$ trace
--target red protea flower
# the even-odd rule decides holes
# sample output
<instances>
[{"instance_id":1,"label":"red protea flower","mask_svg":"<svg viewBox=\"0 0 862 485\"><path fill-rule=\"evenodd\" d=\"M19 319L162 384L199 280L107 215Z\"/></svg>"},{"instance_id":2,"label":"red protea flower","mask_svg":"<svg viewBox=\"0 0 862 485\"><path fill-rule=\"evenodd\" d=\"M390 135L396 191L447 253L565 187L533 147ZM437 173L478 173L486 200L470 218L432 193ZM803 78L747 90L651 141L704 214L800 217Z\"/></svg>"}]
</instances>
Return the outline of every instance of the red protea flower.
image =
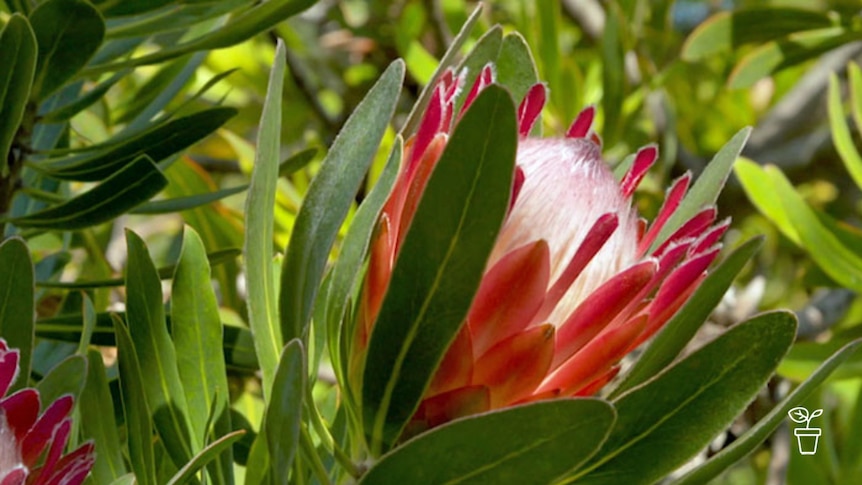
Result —
<instances>
[{"instance_id":1,"label":"red protea flower","mask_svg":"<svg viewBox=\"0 0 862 485\"><path fill-rule=\"evenodd\" d=\"M95 459L93 442L87 442L69 454L62 456L71 430L71 420L68 416L73 406L73 397L66 395L51 403L39 417L40 397L38 391L32 388L26 388L6 397L5 394L18 375L19 350L8 348L6 341L0 338L0 395L4 397L0 401L0 485L17 485L21 484L36 485L74 485L82 483L92 467Z\"/></svg>"},{"instance_id":2,"label":"red protea flower","mask_svg":"<svg viewBox=\"0 0 862 485\"><path fill-rule=\"evenodd\" d=\"M639 218L632 204L632 194L659 154L654 146L639 150L629 171L619 184L601 157L599 138L590 130L595 110L587 107L572 124L564 138L533 139L527 138L544 105L546 89L539 83L531 88L518 109L520 139L517 152L517 167L508 218L499 235L466 321L445 355L406 433L412 434L458 417L525 402L560 396L594 395L618 373L620 359L656 333L683 304L706 276L706 269L720 252L719 240L727 227L727 221L715 224L716 210L705 208L654 249L657 237L687 191L692 176L685 174L673 183L655 220L650 224ZM358 366L385 293L398 252L427 181L444 148L451 128L458 121L452 109L463 78L448 72L439 83L417 131L405 144L404 167L382 212L371 254L359 311L352 366ZM494 71L489 65L482 72L466 97L464 111L483 88L493 82Z\"/></svg>"}]
</instances>

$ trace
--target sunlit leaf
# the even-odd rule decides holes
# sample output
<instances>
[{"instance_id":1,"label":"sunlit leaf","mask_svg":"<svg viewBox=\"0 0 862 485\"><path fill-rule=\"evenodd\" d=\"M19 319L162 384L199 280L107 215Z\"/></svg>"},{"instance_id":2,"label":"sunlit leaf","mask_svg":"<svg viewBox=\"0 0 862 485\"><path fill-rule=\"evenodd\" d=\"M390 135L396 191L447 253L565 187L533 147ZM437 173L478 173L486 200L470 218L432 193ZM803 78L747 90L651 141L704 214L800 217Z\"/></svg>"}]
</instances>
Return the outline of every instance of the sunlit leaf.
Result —
<instances>
[{"instance_id":1,"label":"sunlit leaf","mask_svg":"<svg viewBox=\"0 0 862 485\"><path fill-rule=\"evenodd\" d=\"M856 148L849 128L846 122L841 97L841 91L836 73L832 73L829 78L828 101L828 113L833 143L845 166L857 186L862 187L862 156ZM848 71L856 74L851 74L851 84L857 84L862 83L858 67L853 69L852 64Z\"/></svg>"},{"instance_id":2,"label":"sunlit leaf","mask_svg":"<svg viewBox=\"0 0 862 485\"><path fill-rule=\"evenodd\" d=\"M286 53L284 43L279 41L276 52L260 122L254 168L252 172L250 186L245 208L246 227L243 254L247 268L254 268L247 279L249 326L254 335L255 348L263 377L263 398L268 399L283 342L282 332L279 323L275 276L272 268L273 248L273 209L275 201L280 144L282 95Z\"/></svg>"},{"instance_id":3,"label":"sunlit leaf","mask_svg":"<svg viewBox=\"0 0 862 485\"><path fill-rule=\"evenodd\" d=\"M744 45L769 41L800 31L827 28L833 23L825 12L808 9L801 9L771 5L767 7L757 7L740 10L719 12L700 24L688 37L682 49L681 55L684 60L695 61L720 53L730 52Z\"/></svg>"}]
</instances>

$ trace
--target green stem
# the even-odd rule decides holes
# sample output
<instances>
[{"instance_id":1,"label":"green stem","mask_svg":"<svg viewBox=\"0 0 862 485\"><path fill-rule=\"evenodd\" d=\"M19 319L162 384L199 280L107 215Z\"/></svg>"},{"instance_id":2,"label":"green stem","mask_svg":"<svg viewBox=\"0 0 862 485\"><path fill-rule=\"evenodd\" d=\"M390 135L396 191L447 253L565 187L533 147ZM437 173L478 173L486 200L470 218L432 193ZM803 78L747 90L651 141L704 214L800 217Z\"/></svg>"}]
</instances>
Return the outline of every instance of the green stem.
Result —
<instances>
[{"instance_id":1,"label":"green stem","mask_svg":"<svg viewBox=\"0 0 862 485\"><path fill-rule=\"evenodd\" d=\"M320 483L324 485L332 485L327 472L315 448L307 427L304 423L301 428L301 435L300 439L302 452L306 457L313 473L314 473Z\"/></svg>"},{"instance_id":2,"label":"green stem","mask_svg":"<svg viewBox=\"0 0 862 485\"><path fill-rule=\"evenodd\" d=\"M357 478L361 476L362 472L346 453L341 449L332 436L314 404L313 396L311 392L310 386L306 386L306 396L305 401L312 425L315 431L320 438L323 445L333 456L336 460L352 477Z\"/></svg>"}]
</instances>

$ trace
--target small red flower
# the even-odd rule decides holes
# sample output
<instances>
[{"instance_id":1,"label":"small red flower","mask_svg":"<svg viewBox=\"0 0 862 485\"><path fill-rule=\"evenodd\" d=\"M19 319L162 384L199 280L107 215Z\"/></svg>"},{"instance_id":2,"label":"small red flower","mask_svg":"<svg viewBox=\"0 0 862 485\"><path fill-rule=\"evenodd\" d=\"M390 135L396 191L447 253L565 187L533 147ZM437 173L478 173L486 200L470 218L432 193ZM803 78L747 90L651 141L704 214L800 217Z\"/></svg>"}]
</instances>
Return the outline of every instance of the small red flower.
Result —
<instances>
[{"instance_id":1,"label":"small red flower","mask_svg":"<svg viewBox=\"0 0 862 485\"><path fill-rule=\"evenodd\" d=\"M49 405L40 416L39 412L41 405L38 390L28 387L6 397L9 388L18 375L19 351L8 347L4 339L0 339L0 396L4 396L0 401L0 485L76 485L82 483L92 467L95 459L93 442L87 442L69 454L63 455L71 429L71 420L68 416L73 407L73 398L68 395L61 397Z\"/></svg>"},{"instance_id":2,"label":"small red flower","mask_svg":"<svg viewBox=\"0 0 862 485\"><path fill-rule=\"evenodd\" d=\"M515 177L508 217L499 235L467 318L439 367L409 427L411 434L462 416L526 402L560 396L594 395L618 373L620 359L655 334L689 298L720 251L720 239L729 223L715 223L715 207L704 208L656 247L657 238L687 191L692 176L685 174L673 183L655 220L649 224L639 217L631 201L634 191L659 154L652 146L639 150L629 171L618 183L602 158L599 138L591 130L595 109L587 108L577 117L563 138L527 138L546 101L545 85L533 85L519 107L519 135ZM385 293L398 252L429 177L458 118L453 112L456 97L464 78L447 73L439 83L417 131L405 144L405 165L381 215L371 254L359 311L352 366L358 366ZM493 82L493 68L485 67L465 99L465 111L483 88Z\"/></svg>"}]
</instances>

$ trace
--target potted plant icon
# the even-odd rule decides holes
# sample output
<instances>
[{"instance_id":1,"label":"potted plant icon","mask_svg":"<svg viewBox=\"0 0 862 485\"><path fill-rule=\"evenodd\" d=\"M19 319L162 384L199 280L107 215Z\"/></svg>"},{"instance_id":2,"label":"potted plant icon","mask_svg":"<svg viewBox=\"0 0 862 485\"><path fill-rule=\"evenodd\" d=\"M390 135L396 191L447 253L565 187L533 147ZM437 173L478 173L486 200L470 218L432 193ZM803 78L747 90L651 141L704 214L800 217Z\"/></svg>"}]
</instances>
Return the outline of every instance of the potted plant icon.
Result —
<instances>
[{"instance_id":1,"label":"potted plant icon","mask_svg":"<svg viewBox=\"0 0 862 485\"><path fill-rule=\"evenodd\" d=\"M795 428L794 434L797 438L799 451L801 455L812 455L816 453L819 439L821 432L821 428L810 428L810 421L823 414L823 409L818 409L811 413L804 407L796 407L787 412L790 419L798 424L805 423L805 428Z\"/></svg>"}]
</instances>

